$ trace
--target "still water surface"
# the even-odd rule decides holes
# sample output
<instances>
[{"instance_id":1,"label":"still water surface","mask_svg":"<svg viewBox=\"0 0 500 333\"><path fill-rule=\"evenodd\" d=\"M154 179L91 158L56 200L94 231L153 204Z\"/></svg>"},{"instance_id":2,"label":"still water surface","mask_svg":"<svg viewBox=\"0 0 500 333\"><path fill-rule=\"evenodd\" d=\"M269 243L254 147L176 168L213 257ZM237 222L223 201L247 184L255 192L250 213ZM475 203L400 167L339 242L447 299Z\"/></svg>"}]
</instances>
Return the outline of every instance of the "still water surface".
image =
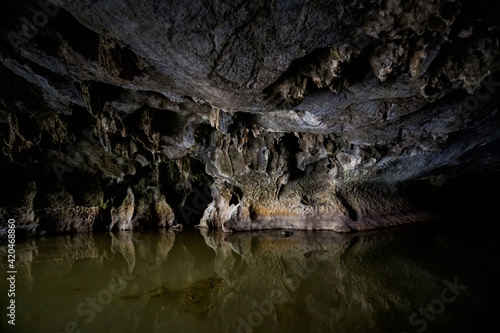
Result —
<instances>
[{"instance_id":1,"label":"still water surface","mask_svg":"<svg viewBox=\"0 0 500 333\"><path fill-rule=\"evenodd\" d=\"M283 239L280 231L269 231L226 234L216 231L190 230L177 234L169 231L129 232L66 235L17 241L16 326L7 325L6 314L8 284L5 277L0 282L2 309L1 332L293 332L475 332L498 322L499 310L498 272L500 267L498 245L493 236L479 232L473 233L453 227L453 220L382 231L341 235L334 232L294 232L292 236ZM0 246L2 275L7 271L5 241Z\"/></svg>"}]
</instances>

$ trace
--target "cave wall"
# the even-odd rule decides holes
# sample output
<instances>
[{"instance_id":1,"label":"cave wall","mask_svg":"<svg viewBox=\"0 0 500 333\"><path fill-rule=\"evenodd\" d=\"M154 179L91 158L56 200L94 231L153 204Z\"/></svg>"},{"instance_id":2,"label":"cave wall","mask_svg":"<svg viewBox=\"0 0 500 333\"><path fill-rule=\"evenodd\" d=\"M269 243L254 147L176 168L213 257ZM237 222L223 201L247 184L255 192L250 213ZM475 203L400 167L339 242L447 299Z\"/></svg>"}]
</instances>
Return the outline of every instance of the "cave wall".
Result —
<instances>
[{"instance_id":1,"label":"cave wall","mask_svg":"<svg viewBox=\"0 0 500 333\"><path fill-rule=\"evenodd\" d=\"M0 212L2 229L12 217L26 234L199 225L231 231L277 228L328 229L344 232L427 220L453 209L468 206L450 198L463 183L462 193L476 198L498 177L500 128L498 111L500 76L498 3L494 1L311 1L180 1L172 3L157 0L139 1L112 0L55 2L24 0L6 2L0 22L0 169L2 180Z\"/></svg>"}]
</instances>

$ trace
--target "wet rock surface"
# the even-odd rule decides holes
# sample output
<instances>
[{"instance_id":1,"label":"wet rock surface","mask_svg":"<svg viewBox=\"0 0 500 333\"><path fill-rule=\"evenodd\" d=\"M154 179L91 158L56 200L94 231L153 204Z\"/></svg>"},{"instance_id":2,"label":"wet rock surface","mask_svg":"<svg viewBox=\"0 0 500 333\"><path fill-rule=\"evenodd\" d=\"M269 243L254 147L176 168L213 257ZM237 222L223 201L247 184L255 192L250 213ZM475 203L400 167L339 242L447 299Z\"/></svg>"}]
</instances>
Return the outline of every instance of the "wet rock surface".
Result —
<instances>
[{"instance_id":1,"label":"wet rock surface","mask_svg":"<svg viewBox=\"0 0 500 333\"><path fill-rule=\"evenodd\" d=\"M11 217L26 234L114 229L133 229L198 225L232 231L259 229L326 229L344 232L423 221L457 209L483 213L490 200L482 193L498 185L500 125L498 111L500 76L498 3L494 1L348 1L276 2L186 1L61 1L54 3L27 0L7 2L2 12L0 50L0 172L5 181L0 191L2 228Z\"/></svg>"}]
</instances>

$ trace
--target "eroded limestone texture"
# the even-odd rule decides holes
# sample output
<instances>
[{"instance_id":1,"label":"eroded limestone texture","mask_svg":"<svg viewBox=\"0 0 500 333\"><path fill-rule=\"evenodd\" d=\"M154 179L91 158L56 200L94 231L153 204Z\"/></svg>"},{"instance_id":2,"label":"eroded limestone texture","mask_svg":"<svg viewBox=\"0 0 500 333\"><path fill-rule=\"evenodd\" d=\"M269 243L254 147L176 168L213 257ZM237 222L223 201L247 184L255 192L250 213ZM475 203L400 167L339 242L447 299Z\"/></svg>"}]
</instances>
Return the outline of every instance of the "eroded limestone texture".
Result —
<instances>
[{"instance_id":1,"label":"eroded limestone texture","mask_svg":"<svg viewBox=\"0 0 500 333\"><path fill-rule=\"evenodd\" d=\"M0 170L3 180L0 209L2 225L11 217L26 234L111 229L128 229L200 224L229 231L276 228L327 229L344 232L426 220L454 208L485 211L484 188L498 184L500 117L497 110L500 82L498 2L493 0L385 1L175 1L64 1L48 7L31 0L4 3L1 16L0 66ZM40 21L40 11L45 11L47 20Z\"/></svg>"}]
</instances>

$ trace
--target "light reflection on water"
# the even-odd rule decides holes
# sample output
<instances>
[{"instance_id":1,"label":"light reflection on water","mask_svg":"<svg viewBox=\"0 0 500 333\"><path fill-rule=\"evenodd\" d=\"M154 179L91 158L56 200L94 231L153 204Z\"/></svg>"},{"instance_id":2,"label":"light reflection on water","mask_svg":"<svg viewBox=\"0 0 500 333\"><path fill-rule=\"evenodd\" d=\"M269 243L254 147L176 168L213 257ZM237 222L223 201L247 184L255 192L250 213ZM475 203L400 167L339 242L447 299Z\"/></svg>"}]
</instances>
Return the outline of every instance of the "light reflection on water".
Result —
<instances>
[{"instance_id":1,"label":"light reflection on water","mask_svg":"<svg viewBox=\"0 0 500 333\"><path fill-rule=\"evenodd\" d=\"M498 292L494 273L499 269L497 243L428 225L422 225L403 229L345 235L328 232L295 232L291 237L283 238L280 231L247 232L229 235L218 231L192 230L176 234L168 231L68 235L17 241L16 327L9 326L2 310L1 332L157 332L419 332L457 332L475 330L494 321L493 314L498 312ZM0 281L2 309L7 307L7 279ZM457 283L467 289L444 292L446 303L442 300L443 291L450 283ZM425 315L414 313L428 304L434 307ZM2 251L1 270L7 272L7 260Z\"/></svg>"}]
</instances>

